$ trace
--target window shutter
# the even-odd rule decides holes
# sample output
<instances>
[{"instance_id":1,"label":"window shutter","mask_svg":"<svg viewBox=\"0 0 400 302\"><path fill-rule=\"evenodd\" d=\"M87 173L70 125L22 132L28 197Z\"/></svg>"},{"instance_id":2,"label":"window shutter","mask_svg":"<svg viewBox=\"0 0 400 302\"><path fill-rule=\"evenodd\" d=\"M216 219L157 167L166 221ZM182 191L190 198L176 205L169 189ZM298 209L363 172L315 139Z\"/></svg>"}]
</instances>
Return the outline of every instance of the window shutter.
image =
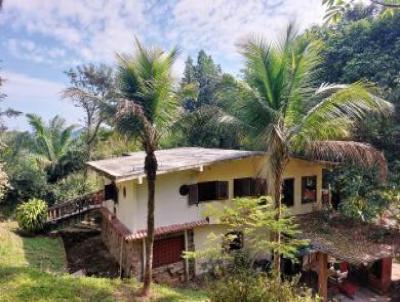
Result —
<instances>
[{"instance_id":1,"label":"window shutter","mask_svg":"<svg viewBox=\"0 0 400 302\"><path fill-rule=\"evenodd\" d=\"M228 193L229 188L228 181L217 181L216 184L216 194L217 200L225 200L229 198L229 191Z\"/></svg>"},{"instance_id":2,"label":"window shutter","mask_svg":"<svg viewBox=\"0 0 400 302\"><path fill-rule=\"evenodd\" d=\"M198 204L199 200L198 195L198 186L197 184L193 184L188 186L189 188L188 201L189 205L193 205Z\"/></svg>"},{"instance_id":3,"label":"window shutter","mask_svg":"<svg viewBox=\"0 0 400 302\"><path fill-rule=\"evenodd\" d=\"M241 178L239 179L234 179L234 197L238 197L249 196L251 191L251 178Z\"/></svg>"},{"instance_id":4,"label":"window shutter","mask_svg":"<svg viewBox=\"0 0 400 302\"><path fill-rule=\"evenodd\" d=\"M253 179L249 178L246 178L242 179L242 196L247 196L251 195L251 180Z\"/></svg>"},{"instance_id":5,"label":"window shutter","mask_svg":"<svg viewBox=\"0 0 400 302\"><path fill-rule=\"evenodd\" d=\"M266 190L267 192L266 180L262 178L254 178L256 179L252 179L252 188L251 195L254 196L263 196L267 194Z\"/></svg>"}]
</instances>

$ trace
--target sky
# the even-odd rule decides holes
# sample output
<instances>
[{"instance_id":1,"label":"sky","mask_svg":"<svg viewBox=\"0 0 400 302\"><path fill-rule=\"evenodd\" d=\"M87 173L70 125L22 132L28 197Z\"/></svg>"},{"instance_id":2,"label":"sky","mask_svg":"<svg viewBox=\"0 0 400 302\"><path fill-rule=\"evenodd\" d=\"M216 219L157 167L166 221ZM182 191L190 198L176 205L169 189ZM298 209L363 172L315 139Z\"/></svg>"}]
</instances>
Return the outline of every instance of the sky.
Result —
<instances>
[{"instance_id":1,"label":"sky","mask_svg":"<svg viewBox=\"0 0 400 302\"><path fill-rule=\"evenodd\" d=\"M178 81L181 76L187 55L195 56L199 50L203 49L214 58L224 71L238 75L243 63L236 46L239 41L250 35L262 36L271 41L280 35L290 21L295 21L301 31L313 24L322 24L324 9L320 0L128 0L4 0L3 10L0 14L0 73L6 80L1 90L8 95L1 108L11 107L24 113L37 113L47 120L58 114L65 118L69 124L82 125L82 112L68 101L61 98L61 92L69 83L63 71L81 64L90 63L104 63L113 66L117 53L132 53L134 49L134 38L138 37L143 44L169 49L177 45L182 52L174 66L173 73ZM6 121L10 129L21 130L29 130L25 115Z\"/></svg>"}]
</instances>

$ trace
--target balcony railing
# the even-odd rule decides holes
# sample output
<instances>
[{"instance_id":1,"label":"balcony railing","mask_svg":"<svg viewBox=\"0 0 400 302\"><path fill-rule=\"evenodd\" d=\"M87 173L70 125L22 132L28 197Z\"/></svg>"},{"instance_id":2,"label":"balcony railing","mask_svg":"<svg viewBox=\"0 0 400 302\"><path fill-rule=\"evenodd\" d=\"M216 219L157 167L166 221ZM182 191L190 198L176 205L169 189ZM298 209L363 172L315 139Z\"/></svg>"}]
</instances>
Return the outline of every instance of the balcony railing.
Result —
<instances>
[{"instance_id":1,"label":"balcony railing","mask_svg":"<svg viewBox=\"0 0 400 302\"><path fill-rule=\"evenodd\" d=\"M53 222L73 216L78 215L93 209L101 207L104 200L104 191L100 191L82 196L73 200L67 201L53 206L48 209L48 221Z\"/></svg>"}]
</instances>

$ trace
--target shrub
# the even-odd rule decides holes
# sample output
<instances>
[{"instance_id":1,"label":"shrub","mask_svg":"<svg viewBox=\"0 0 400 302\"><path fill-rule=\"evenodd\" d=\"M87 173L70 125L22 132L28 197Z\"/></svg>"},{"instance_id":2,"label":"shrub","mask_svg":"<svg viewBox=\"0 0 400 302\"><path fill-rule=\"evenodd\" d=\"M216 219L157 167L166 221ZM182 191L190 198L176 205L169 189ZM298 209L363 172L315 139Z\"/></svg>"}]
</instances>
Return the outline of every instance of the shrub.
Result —
<instances>
[{"instance_id":1,"label":"shrub","mask_svg":"<svg viewBox=\"0 0 400 302\"><path fill-rule=\"evenodd\" d=\"M16 212L16 218L19 225L22 230L35 233L43 230L47 219L47 210L48 208L46 202L42 200L34 198L25 203L18 206Z\"/></svg>"},{"instance_id":2,"label":"shrub","mask_svg":"<svg viewBox=\"0 0 400 302\"><path fill-rule=\"evenodd\" d=\"M10 186L9 183L9 179L7 174L4 170L3 164L0 164L0 202L1 202L6 194L6 193Z\"/></svg>"},{"instance_id":3,"label":"shrub","mask_svg":"<svg viewBox=\"0 0 400 302\"><path fill-rule=\"evenodd\" d=\"M281 281L277 278L269 277L264 274L253 274L248 271L244 271L240 274L234 275L229 275L213 282L209 285L208 295L211 302L235 302L239 301L246 302L263 302L267 301L282 302L308 302L319 301L318 298L312 298L311 290L298 287L296 281Z\"/></svg>"},{"instance_id":4,"label":"shrub","mask_svg":"<svg viewBox=\"0 0 400 302\"><path fill-rule=\"evenodd\" d=\"M233 257L231 265L226 266L220 278L213 278L208 281L208 294L212 302L234 302L238 301L247 302L263 302L268 301L281 302L305 302L320 301L313 297L310 289L303 288L298 285L298 278L294 278L292 281L286 280L282 280L266 273L257 271L250 266L248 255L238 251Z\"/></svg>"},{"instance_id":5,"label":"shrub","mask_svg":"<svg viewBox=\"0 0 400 302\"><path fill-rule=\"evenodd\" d=\"M7 174L9 175L10 187L11 187L7 195L6 203L12 204L16 204L33 198L46 199L48 194L49 188L47 183L45 171L39 169L34 161L27 159L21 159L15 162L10 163L6 166L7 170Z\"/></svg>"}]
</instances>

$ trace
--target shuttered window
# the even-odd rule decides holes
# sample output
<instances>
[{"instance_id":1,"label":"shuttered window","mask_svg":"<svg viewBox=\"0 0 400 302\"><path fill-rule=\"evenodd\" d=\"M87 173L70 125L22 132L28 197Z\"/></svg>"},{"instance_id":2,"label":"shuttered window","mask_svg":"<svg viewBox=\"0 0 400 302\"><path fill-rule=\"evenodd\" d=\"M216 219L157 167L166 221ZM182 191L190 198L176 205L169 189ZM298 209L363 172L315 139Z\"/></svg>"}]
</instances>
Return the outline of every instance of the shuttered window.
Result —
<instances>
[{"instance_id":1,"label":"shuttered window","mask_svg":"<svg viewBox=\"0 0 400 302\"><path fill-rule=\"evenodd\" d=\"M112 200L117 203L118 203L118 190L116 185L114 184L116 183L110 183L112 184L105 185L104 188L105 200Z\"/></svg>"},{"instance_id":2,"label":"shuttered window","mask_svg":"<svg viewBox=\"0 0 400 302\"><path fill-rule=\"evenodd\" d=\"M156 268L165 265L176 263L182 260L182 254L185 248L184 237L183 235L179 235L179 236L171 238L159 239L154 240L153 253L153 267Z\"/></svg>"},{"instance_id":3,"label":"shuttered window","mask_svg":"<svg viewBox=\"0 0 400 302\"><path fill-rule=\"evenodd\" d=\"M225 200L229 198L229 185L228 181L210 181L208 182L203 182L191 185L189 185L189 193L188 200L190 205L197 204L201 202L204 202L218 200Z\"/></svg>"},{"instance_id":4,"label":"shuttered window","mask_svg":"<svg viewBox=\"0 0 400 302\"><path fill-rule=\"evenodd\" d=\"M239 179L234 179L234 196L235 198L242 197L258 197L264 195L266 195L267 191L266 180L261 178L241 178Z\"/></svg>"}]
</instances>

